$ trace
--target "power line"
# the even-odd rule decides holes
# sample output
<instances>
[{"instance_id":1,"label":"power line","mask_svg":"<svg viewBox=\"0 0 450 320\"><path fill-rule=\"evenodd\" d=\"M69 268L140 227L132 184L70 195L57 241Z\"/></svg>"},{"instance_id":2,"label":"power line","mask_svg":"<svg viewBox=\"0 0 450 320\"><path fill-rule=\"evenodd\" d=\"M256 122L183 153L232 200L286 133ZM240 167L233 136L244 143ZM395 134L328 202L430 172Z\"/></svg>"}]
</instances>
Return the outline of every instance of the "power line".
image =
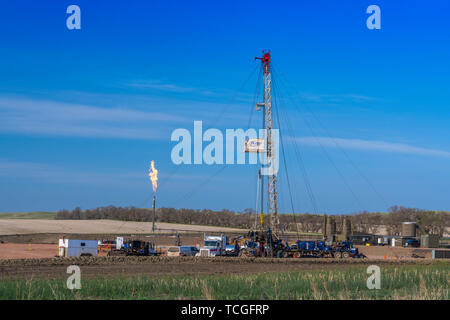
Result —
<instances>
[{"instance_id":1,"label":"power line","mask_svg":"<svg viewBox=\"0 0 450 320\"><path fill-rule=\"evenodd\" d=\"M311 126L308 120L304 117L302 117L300 108L294 99L288 93L288 97L293 103L297 111L302 119L306 124L308 128L311 132L314 138L319 145L324 154L328 160L332 165L340 177L342 181L350 192L358 205L360 208L364 208L363 207L361 202L342 173L337 166L320 141ZM277 72L274 67L274 72ZM286 88L288 90L287 85Z\"/></svg>"},{"instance_id":2,"label":"power line","mask_svg":"<svg viewBox=\"0 0 450 320\"><path fill-rule=\"evenodd\" d=\"M224 165L194 188L193 188L181 198L178 199L177 202L182 200L184 201L192 197L198 192L199 192L201 188L208 184L212 179L213 178L222 172L227 166L228 165ZM240 91L242 90L245 85L253 75L258 67L255 67L252 71L250 75L244 82L244 83L239 90ZM250 126L251 121L253 112L254 105L257 103L255 101L253 105L251 108L249 117L247 131ZM215 122L217 123L220 119L221 117L229 106L231 104L227 104L229 105L225 108L224 108ZM258 85L255 89L254 95L254 99L252 100L256 101L258 93ZM236 92L232 100L236 98L237 94ZM259 78L260 76L260 72L258 77Z\"/></svg>"},{"instance_id":3,"label":"power line","mask_svg":"<svg viewBox=\"0 0 450 320\"><path fill-rule=\"evenodd\" d=\"M297 236L298 239L299 237L298 224L297 225L296 219L291 188L286 160L286 159L283 140L281 130L279 113L278 112L277 93L275 95L274 103L278 127L279 129L281 146L283 158L283 162L285 169L286 178L289 192L290 202L293 216L294 222L296 226ZM274 87L275 89L275 84Z\"/></svg>"},{"instance_id":4,"label":"power line","mask_svg":"<svg viewBox=\"0 0 450 320\"><path fill-rule=\"evenodd\" d=\"M318 212L318 208L317 204L307 172L304 163L303 158L299 150L300 150L295 139L291 142L293 143L293 148L299 164L307 192L308 196L309 196L314 213L317 214ZM294 135L293 129L288 116L284 113L283 113L288 130L290 135L293 137ZM274 86L279 92L279 88L277 83L274 78Z\"/></svg>"},{"instance_id":5,"label":"power line","mask_svg":"<svg viewBox=\"0 0 450 320\"><path fill-rule=\"evenodd\" d=\"M350 164L355 170L365 181L373 191L380 199L384 203L386 207L390 207L389 206L385 198L381 194L375 187L374 185L364 173L360 169L347 153L344 148L342 148L338 142L330 132L329 130L323 123L314 111L306 104L304 105L313 116L319 125L325 132L326 135L333 141L336 146L344 155ZM279 74L284 78L286 82L289 82L287 78L281 73Z\"/></svg>"}]
</instances>

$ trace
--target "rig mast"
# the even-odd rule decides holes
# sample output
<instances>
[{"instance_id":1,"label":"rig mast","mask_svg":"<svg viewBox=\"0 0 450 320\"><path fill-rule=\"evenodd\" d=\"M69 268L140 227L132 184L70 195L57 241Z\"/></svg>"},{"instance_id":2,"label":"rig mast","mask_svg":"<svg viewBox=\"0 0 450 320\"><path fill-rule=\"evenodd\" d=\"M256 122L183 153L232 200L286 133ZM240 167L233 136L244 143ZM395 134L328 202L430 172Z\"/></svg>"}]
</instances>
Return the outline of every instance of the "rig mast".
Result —
<instances>
[{"instance_id":1,"label":"rig mast","mask_svg":"<svg viewBox=\"0 0 450 320\"><path fill-rule=\"evenodd\" d=\"M263 107L264 117L263 123L267 133L266 142L266 159L273 159L277 156L275 153L272 129L273 129L272 99L271 80L271 56L270 51L263 51L263 55L261 58L255 57L255 59L261 60L263 73L264 102L256 105L257 110L261 110ZM279 230L279 225L277 197L277 173L273 171L273 174L267 176L268 180L268 210L270 222L270 229L276 238Z\"/></svg>"}]
</instances>

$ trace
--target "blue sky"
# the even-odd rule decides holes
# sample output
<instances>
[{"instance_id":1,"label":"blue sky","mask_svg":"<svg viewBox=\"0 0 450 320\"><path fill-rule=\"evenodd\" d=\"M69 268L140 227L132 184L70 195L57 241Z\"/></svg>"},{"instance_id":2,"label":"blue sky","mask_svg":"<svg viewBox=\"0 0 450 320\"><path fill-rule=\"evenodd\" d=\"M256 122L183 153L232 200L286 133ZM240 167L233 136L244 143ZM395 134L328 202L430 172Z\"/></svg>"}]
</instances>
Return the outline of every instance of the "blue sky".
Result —
<instances>
[{"instance_id":1,"label":"blue sky","mask_svg":"<svg viewBox=\"0 0 450 320\"><path fill-rule=\"evenodd\" d=\"M0 212L86 208L109 205L149 207L153 189L147 176L150 160L155 160L159 173L158 206L243 210L255 206L257 166L230 166L219 172L220 166L197 165L175 166L169 157L174 143L170 141L170 133L177 128L193 129L193 120L202 120L205 127L246 128L257 82L257 63L252 59L264 49L271 49L280 98L279 107L292 124L319 212L336 213L385 210L392 204L439 210L450 210L448 191L450 187L450 104L449 75L450 37L449 4L443 1L288 1L280 3L265 1L72 1L19 1L1 4L0 22ZM302 172L288 143L286 151L295 211L313 211ZM73 3L81 7L81 30L67 30L65 9ZM366 8L373 3L381 7L381 30L368 30ZM290 211L285 174L280 175L280 212ZM261 115L254 111L251 126L258 127Z\"/></svg>"}]
</instances>

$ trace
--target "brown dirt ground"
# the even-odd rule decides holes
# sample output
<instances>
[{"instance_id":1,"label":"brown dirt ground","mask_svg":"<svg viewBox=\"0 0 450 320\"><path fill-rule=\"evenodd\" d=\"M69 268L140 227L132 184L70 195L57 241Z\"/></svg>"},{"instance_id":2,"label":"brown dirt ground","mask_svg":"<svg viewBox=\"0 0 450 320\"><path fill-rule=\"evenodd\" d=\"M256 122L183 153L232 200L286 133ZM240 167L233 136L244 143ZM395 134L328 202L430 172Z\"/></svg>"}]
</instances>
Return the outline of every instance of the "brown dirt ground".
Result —
<instances>
[{"instance_id":1,"label":"brown dirt ground","mask_svg":"<svg viewBox=\"0 0 450 320\"><path fill-rule=\"evenodd\" d=\"M0 259L19 259L42 258L48 258L55 257L58 252L58 248L57 244L28 244L6 243L2 243L0 246Z\"/></svg>"},{"instance_id":2,"label":"brown dirt ground","mask_svg":"<svg viewBox=\"0 0 450 320\"><path fill-rule=\"evenodd\" d=\"M255 259L227 258L159 257L105 257L106 253L102 252L99 257L83 258L55 258L57 251L57 241L63 234L48 234L10 235L0 237L0 256L0 279L41 277L46 278L67 278L66 268L70 265L79 265L84 276L91 277L112 277L136 275L164 276L179 275L259 273L286 271L326 270L344 268L360 267L372 264L382 265L389 264L428 264L433 262L430 249L399 248L370 246L371 247L359 246L359 250L370 259L354 259L346 260L324 259L275 259L259 258ZM155 235L142 234L138 235L120 235L128 238L154 242L159 246L169 246L174 245L175 239L174 235L163 234ZM113 240L117 236L113 234L65 234L66 238ZM202 242L203 233L185 233L181 235L182 245L196 245ZM410 259L414 255L425 258Z\"/></svg>"},{"instance_id":3,"label":"brown dirt ground","mask_svg":"<svg viewBox=\"0 0 450 320\"><path fill-rule=\"evenodd\" d=\"M84 239L88 240L92 239L99 240L113 240L119 235L97 234L32 234L28 235L9 235L0 237L0 259L45 258L55 257L57 254L57 247L58 239L63 237L75 239ZM385 260L397 259L420 258L431 259L432 249L410 248L406 248L386 246L381 247L377 246L357 246L361 253L365 254L369 259L387 259ZM164 248L175 244L175 235L122 235L127 239L135 239L153 242L159 247ZM191 245L195 246L202 243L203 234L197 233L183 234L179 236L183 245ZM107 255L103 251L100 255Z\"/></svg>"},{"instance_id":4,"label":"brown dirt ground","mask_svg":"<svg viewBox=\"0 0 450 320\"><path fill-rule=\"evenodd\" d=\"M370 260L364 259L346 260L324 259L281 259L259 258L203 258L181 257L93 257L89 258L64 258L9 260L0 260L0 279L33 278L67 278L66 270L69 265L79 265L83 277L128 277L133 275L164 276L183 275L264 273L286 271L331 270L364 267L374 263L380 266L391 265L431 264L436 262L431 260Z\"/></svg>"},{"instance_id":5,"label":"brown dirt ground","mask_svg":"<svg viewBox=\"0 0 450 320\"><path fill-rule=\"evenodd\" d=\"M41 233L50 233L91 234L95 233L112 234L118 233L135 234L147 234L152 232L152 222L146 222L125 221L111 220L56 220L34 219L0 219L0 235L7 235ZM170 223L155 222L155 233L180 232L245 232L245 229L240 229L221 227Z\"/></svg>"},{"instance_id":6,"label":"brown dirt ground","mask_svg":"<svg viewBox=\"0 0 450 320\"><path fill-rule=\"evenodd\" d=\"M25 235L21 234L15 235L4 235L0 236L0 243L16 243L27 244L32 243L47 244L57 244L59 239L64 237L70 239L97 240L116 240L116 237L120 236L126 239L139 240L152 242L158 245L174 245L176 238L174 234L168 234L164 235L160 234L155 235L149 234L141 234L137 235L131 234L79 234L46 233L42 234L29 234ZM203 237L203 233L184 233L179 235L182 245L192 245L201 244Z\"/></svg>"},{"instance_id":7,"label":"brown dirt ground","mask_svg":"<svg viewBox=\"0 0 450 320\"><path fill-rule=\"evenodd\" d=\"M360 252L367 256L367 258L372 259L397 259L419 258L432 259L432 249L413 248L409 248L386 246L356 246Z\"/></svg>"}]
</instances>

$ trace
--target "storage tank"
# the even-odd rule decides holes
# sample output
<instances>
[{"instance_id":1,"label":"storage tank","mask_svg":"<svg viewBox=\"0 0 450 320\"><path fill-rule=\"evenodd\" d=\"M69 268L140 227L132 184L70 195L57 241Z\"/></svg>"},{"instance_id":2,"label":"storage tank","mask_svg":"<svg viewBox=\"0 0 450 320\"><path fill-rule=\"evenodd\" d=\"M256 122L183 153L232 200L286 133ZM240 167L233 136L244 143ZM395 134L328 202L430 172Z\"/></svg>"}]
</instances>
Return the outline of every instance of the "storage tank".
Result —
<instances>
[{"instance_id":1,"label":"storage tank","mask_svg":"<svg viewBox=\"0 0 450 320\"><path fill-rule=\"evenodd\" d=\"M439 235L422 235L421 238L421 247L426 248L438 248L439 246L439 239L440 239Z\"/></svg>"},{"instance_id":2,"label":"storage tank","mask_svg":"<svg viewBox=\"0 0 450 320\"><path fill-rule=\"evenodd\" d=\"M402 236L405 237L416 237L416 223L414 222L403 222L402 227Z\"/></svg>"},{"instance_id":3,"label":"storage tank","mask_svg":"<svg viewBox=\"0 0 450 320\"><path fill-rule=\"evenodd\" d=\"M326 230L326 234L327 236L331 236L336 234L336 223L333 217L327 217Z\"/></svg>"},{"instance_id":4,"label":"storage tank","mask_svg":"<svg viewBox=\"0 0 450 320\"><path fill-rule=\"evenodd\" d=\"M348 236L350 236L352 234L351 227L351 222L348 218L344 218L343 223L342 230L343 235Z\"/></svg>"}]
</instances>

